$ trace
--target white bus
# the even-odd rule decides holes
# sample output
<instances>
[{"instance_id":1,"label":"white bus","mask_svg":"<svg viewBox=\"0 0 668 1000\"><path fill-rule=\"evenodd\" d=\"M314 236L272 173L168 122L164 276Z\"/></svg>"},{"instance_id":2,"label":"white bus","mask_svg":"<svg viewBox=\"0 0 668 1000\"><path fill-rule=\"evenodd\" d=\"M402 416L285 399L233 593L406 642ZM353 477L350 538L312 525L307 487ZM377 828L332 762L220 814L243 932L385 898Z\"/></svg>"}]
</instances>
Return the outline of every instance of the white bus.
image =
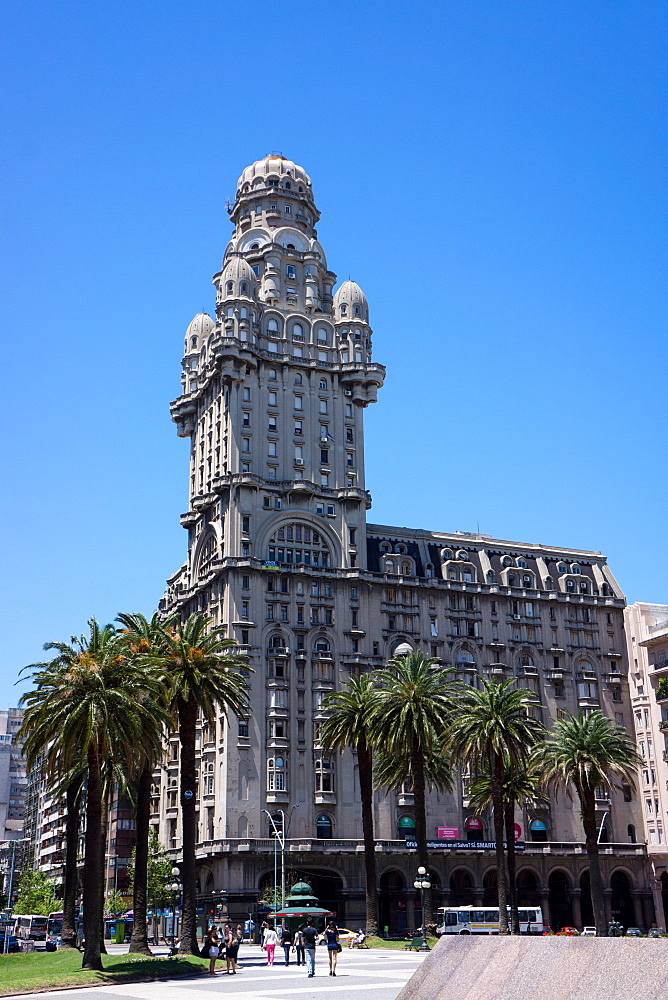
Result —
<instances>
[{"instance_id":1,"label":"white bus","mask_svg":"<svg viewBox=\"0 0 668 1000\"><path fill-rule=\"evenodd\" d=\"M442 907L438 909L441 921L437 929L437 935L450 934L470 935L475 934L499 934L499 908L490 906L482 908L463 907ZM532 934L541 935L543 931L543 920L541 907L520 907L519 911L520 929L521 934ZM510 907L508 913L510 920Z\"/></svg>"},{"instance_id":2,"label":"white bus","mask_svg":"<svg viewBox=\"0 0 668 1000\"><path fill-rule=\"evenodd\" d=\"M19 941L26 941L30 940L37 941L45 941L47 933L48 917L39 915L17 915L15 935Z\"/></svg>"}]
</instances>

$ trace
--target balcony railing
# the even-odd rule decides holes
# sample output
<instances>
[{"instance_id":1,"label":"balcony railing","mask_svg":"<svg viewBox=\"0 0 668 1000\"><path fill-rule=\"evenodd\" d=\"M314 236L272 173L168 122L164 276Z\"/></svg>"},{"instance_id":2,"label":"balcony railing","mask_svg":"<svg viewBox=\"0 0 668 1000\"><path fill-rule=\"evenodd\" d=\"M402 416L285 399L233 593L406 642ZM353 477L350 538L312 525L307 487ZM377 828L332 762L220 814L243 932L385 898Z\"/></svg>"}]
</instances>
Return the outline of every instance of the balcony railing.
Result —
<instances>
[{"instance_id":1,"label":"balcony railing","mask_svg":"<svg viewBox=\"0 0 668 1000\"><path fill-rule=\"evenodd\" d=\"M226 838L215 840L207 840L197 843L197 856L199 860L216 854L243 853L274 853L274 838ZM312 837L285 838L286 851L293 853L331 853L354 854L363 852L364 846L362 839L323 839ZM577 842L539 842L525 841L525 853L536 854L552 853L557 854L582 854L586 852L585 844ZM618 856L644 856L646 852L646 844L619 843L621 844L602 844L601 849ZM375 844L377 853L405 854L407 850L404 839L377 840ZM180 848L171 850L171 854L175 856L179 854Z\"/></svg>"}]
</instances>

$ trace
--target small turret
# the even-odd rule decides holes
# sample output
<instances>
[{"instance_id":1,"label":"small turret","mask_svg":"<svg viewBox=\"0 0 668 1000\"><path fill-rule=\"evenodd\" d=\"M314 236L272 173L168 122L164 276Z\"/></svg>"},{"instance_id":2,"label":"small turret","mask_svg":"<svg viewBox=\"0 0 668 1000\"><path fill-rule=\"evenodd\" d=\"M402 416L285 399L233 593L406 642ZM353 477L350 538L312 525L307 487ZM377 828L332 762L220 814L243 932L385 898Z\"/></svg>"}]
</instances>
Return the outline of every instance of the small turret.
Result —
<instances>
[{"instance_id":1,"label":"small turret","mask_svg":"<svg viewBox=\"0 0 668 1000\"><path fill-rule=\"evenodd\" d=\"M333 302L335 322L359 322L368 323L368 303L366 297L358 284L348 278L335 293Z\"/></svg>"}]
</instances>

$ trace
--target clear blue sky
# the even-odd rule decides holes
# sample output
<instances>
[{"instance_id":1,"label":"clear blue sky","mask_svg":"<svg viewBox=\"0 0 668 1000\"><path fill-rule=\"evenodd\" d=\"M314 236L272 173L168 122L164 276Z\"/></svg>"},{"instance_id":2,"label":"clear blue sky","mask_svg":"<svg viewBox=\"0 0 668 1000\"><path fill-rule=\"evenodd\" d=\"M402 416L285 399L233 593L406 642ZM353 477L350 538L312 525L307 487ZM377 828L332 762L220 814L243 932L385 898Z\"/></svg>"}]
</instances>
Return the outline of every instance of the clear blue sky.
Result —
<instances>
[{"instance_id":1,"label":"clear blue sky","mask_svg":"<svg viewBox=\"0 0 668 1000\"><path fill-rule=\"evenodd\" d=\"M278 150L308 169L322 215L319 232L333 270L360 283L369 297L376 358L389 368L386 386L367 418L367 482L374 496L372 521L445 530L479 530L497 537L603 550L630 600L668 601L666 507L666 5L662 2L463 0L433 3L143 2L4 1L0 10L2 101L2 285L0 303L3 340L3 640L0 706L17 700L13 682L19 667L40 657L43 642L81 632L89 615L108 622L121 610L153 611L167 577L185 558L185 535L177 520L186 505L188 443L176 438L167 405L178 393L183 332L195 312L213 308L212 278L230 234L225 204L244 165Z\"/></svg>"}]
</instances>

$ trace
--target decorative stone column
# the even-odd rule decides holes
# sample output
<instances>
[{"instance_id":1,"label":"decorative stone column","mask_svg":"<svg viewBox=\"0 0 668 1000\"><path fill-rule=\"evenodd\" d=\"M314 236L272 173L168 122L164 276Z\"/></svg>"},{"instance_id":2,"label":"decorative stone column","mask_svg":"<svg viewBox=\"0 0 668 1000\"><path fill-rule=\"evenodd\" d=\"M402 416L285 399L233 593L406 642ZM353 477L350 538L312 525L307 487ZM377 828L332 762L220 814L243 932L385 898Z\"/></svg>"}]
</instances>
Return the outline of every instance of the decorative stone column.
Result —
<instances>
[{"instance_id":1,"label":"decorative stone column","mask_svg":"<svg viewBox=\"0 0 668 1000\"><path fill-rule=\"evenodd\" d=\"M604 904L606 923L609 925L612 920L612 909L611 905L612 893L612 888L604 888L603 892L604 900Z\"/></svg>"},{"instance_id":2,"label":"decorative stone column","mask_svg":"<svg viewBox=\"0 0 668 1000\"><path fill-rule=\"evenodd\" d=\"M408 931L415 931L415 907L416 891L413 887L405 889L404 894L406 909L406 925Z\"/></svg>"},{"instance_id":3,"label":"decorative stone column","mask_svg":"<svg viewBox=\"0 0 668 1000\"><path fill-rule=\"evenodd\" d=\"M574 925L580 930L582 926L581 907L581 896L582 890L579 888L571 888L569 891L572 909Z\"/></svg>"},{"instance_id":4,"label":"decorative stone column","mask_svg":"<svg viewBox=\"0 0 668 1000\"><path fill-rule=\"evenodd\" d=\"M632 889L631 894L634 912L635 925L641 929L641 930L646 929L645 919L643 911L642 898L644 894L644 890L640 889Z\"/></svg>"},{"instance_id":5,"label":"decorative stone column","mask_svg":"<svg viewBox=\"0 0 668 1000\"><path fill-rule=\"evenodd\" d=\"M483 907L484 888L480 886L476 886L473 890L474 901L473 903L474 907L479 908Z\"/></svg>"},{"instance_id":6,"label":"decorative stone column","mask_svg":"<svg viewBox=\"0 0 668 1000\"><path fill-rule=\"evenodd\" d=\"M549 905L549 888L545 887L539 887L537 891L539 899L539 902L543 916L543 923L551 925L551 917Z\"/></svg>"}]
</instances>

